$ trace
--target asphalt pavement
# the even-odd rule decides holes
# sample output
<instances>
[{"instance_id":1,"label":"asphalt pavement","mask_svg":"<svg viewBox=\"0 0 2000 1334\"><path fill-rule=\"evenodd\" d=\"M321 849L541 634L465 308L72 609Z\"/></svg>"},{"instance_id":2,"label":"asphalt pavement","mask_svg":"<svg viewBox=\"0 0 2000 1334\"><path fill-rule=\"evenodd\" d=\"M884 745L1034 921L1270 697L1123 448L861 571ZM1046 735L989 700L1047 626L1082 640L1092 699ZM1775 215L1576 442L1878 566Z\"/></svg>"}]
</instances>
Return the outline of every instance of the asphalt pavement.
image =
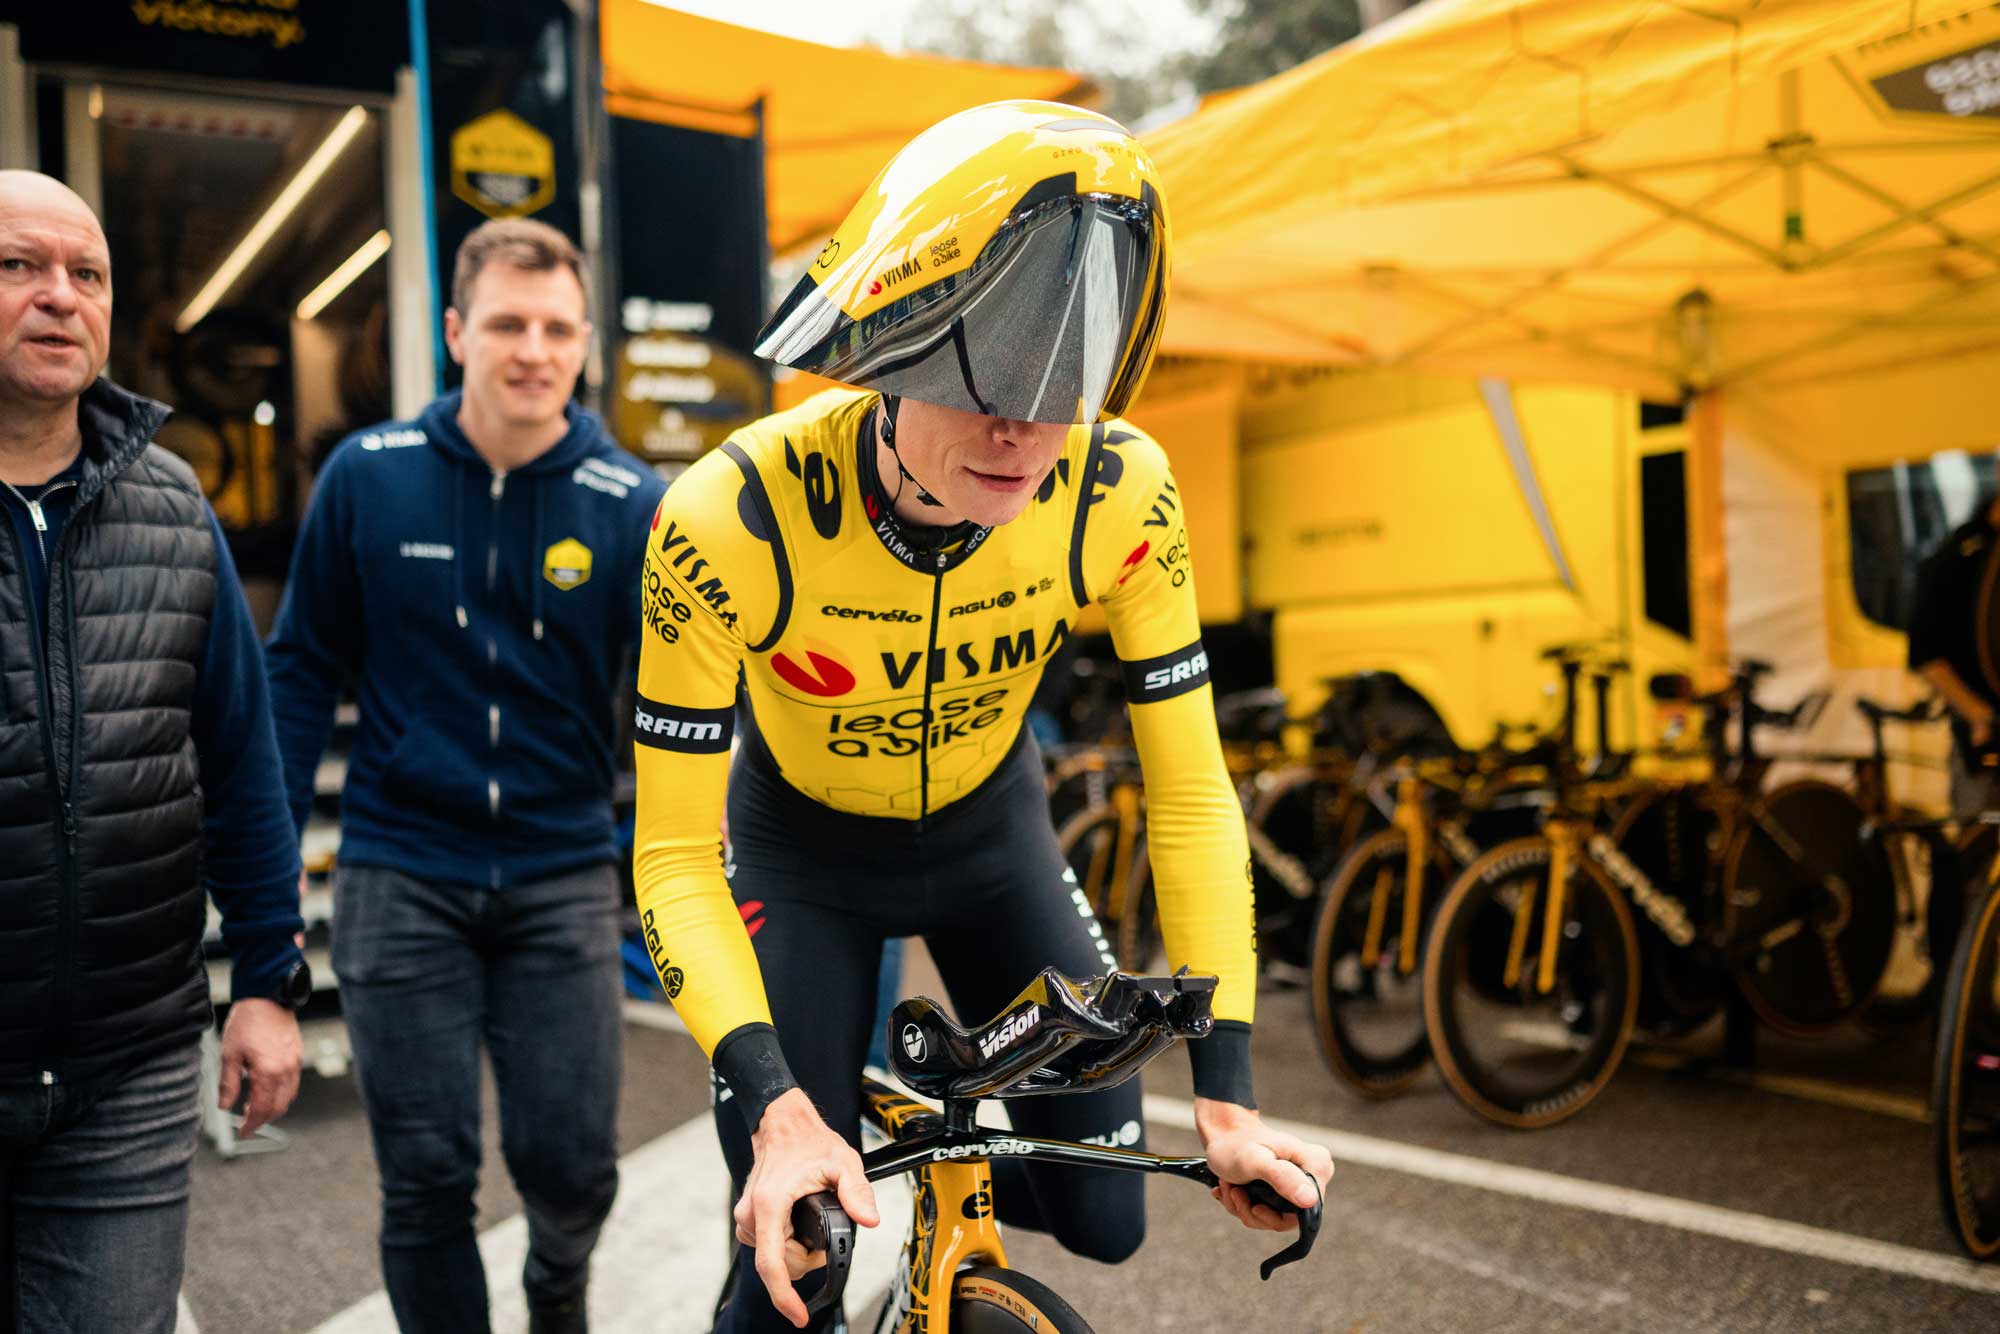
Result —
<instances>
[{"instance_id":1,"label":"asphalt pavement","mask_svg":"<svg viewBox=\"0 0 2000 1334\"><path fill-rule=\"evenodd\" d=\"M1340 1164L1319 1245L1310 1260L1259 1282L1256 1262L1283 1242L1238 1228L1199 1189L1164 1180L1148 1187L1148 1242L1133 1260L1116 1268L1073 1257L1039 1235L1008 1232L1009 1261L1055 1288L1101 1331L1365 1332L1640 1331L2000 1331L2000 1269L1962 1261L1940 1219L1923 1108L1929 1036L1922 1028L1888 1038L1851 1034L1808 1045L1762 1037L1755 1077L1701 1068L1721 1036L1703 1032L1676 1049L1637 1052L1600 1100L1566 1124L1536 1133L1504 1130L1473 1119L1432 1076L1395 1102L1368 1104L1347 1095L1320 1064L1302 992L1268 986L1260 998L1255 1059L1265 1113L1330 1141ZM197 1160L183 1326L209 1334L360 1334L391 1330L374 1243L377 1195L366 1127L351 1079L307 1076L284 1152L225 1161L205 1145ZM707 1123L706 1064L660 1009L636 1009L628 1027L621 1135L627 1173L592 1283L594 1330L699 1331L725 1252L724 1188ZM499 1163L491 1106L479 1215L500 1334L519 1331L520 1206ZM1176 1153L1195 1149L1186 1061L1169 1052L1146 1073L1150 1147ZM887 1272L898 1238L864 1233L856 1294ZM936 992L918 950L904 989Z\"/></svg>"}]
</instances>

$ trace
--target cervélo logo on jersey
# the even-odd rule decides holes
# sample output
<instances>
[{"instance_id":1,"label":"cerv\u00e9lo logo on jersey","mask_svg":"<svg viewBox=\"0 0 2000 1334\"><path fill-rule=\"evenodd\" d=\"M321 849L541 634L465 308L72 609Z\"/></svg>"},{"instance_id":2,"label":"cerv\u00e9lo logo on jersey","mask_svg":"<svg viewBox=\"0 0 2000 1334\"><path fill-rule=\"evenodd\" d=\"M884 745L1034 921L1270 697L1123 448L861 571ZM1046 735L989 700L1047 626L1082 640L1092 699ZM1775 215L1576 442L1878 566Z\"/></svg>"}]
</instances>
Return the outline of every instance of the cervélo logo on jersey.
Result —
<instances>
[{"instance_id":1,"label":"cerv\u00e9lo logo on jersey","mask_svg":"<svg viewBox=\"0 0 2000 1334\"><path fill-rule=\"evenodd\" d=\"M1207 684L1210 678L1209 661L1203 645L1198 639L1184 648L1157 657L1121 663L1121 670L1129 703L1159 702L1193 691Z\"/></svg>"},{"instance_id":2,"label":"cerv\u00e9lo logo on jersey","mask_svg":"<svg viewBox=\"0 0 2000 1334\"><path fill-rule=\"evenodd\" d=\"M635 708L635 739L639 744L658 749L695 754L726 753L733 737L734 707L704 709L683 707L656 701L640 695Z\"/></svg>"},{"instance_id":3,"label":"cerv\u00e9lo logo on jersey","mask_svg":"<svg viewBox=\"0 0 2000 1334\"><path fill-rule=\"evenodd\" d=\"M916 624L924 622L924 616L905 608L896 608L887 610L847 607L828 604L821 607L820 614L826 617L848 620L888 623Z\"/></svg>"}]
</instances>

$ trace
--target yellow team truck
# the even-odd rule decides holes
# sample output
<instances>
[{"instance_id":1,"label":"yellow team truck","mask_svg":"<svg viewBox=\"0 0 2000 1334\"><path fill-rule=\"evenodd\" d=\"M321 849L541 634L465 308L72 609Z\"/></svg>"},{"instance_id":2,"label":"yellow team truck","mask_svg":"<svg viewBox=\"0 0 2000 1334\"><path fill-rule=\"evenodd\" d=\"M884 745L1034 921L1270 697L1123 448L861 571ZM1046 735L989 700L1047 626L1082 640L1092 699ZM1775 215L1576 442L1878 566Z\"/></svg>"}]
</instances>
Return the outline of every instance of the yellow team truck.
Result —
<instances>
[{"instance_id":1,"label":"yellow team truck","mask_svg":"<svg viewBox=\"0 0 2000 1334\"><path fill-rule=\"evenodd\" d=\"M1265 369L1248 375L1239 404L1240 461L1247 603L1272 613L1276 683L1302 706L1324 695L1326 678L1359 671L1393 671L1432 705L1460 744L1478 745L1500 724L1554 721L1553 674L1539 652L1552 644L1589 642L1630 663L1633 674L1614 691L1610 731L1614 745L1655 744L1663 722L1646 689L1653 674L1687 672L1692 660L1685 431L1677 412L1642 406L1631 394L1595 388L1535 387L1407 375Z\"/></svg>"}]
</instances>

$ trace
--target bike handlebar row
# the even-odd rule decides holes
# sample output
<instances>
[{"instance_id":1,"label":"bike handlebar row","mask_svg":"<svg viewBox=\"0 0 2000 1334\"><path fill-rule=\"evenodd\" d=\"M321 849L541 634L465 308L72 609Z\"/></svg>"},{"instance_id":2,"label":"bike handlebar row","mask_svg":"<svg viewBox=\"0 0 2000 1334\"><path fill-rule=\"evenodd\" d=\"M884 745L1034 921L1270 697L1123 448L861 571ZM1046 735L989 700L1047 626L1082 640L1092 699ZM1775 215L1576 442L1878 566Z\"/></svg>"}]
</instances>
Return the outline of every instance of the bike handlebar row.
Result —
<instances>
[{"instance_id":1,"label":"bike handlebar row","mask_svg":"<svg viewBox=\"0 0 2000 1334\"><path fill-rule=\"evenodd\" d=\"M791 1212L792 1237L809 1251L825 1253L825 1278L819 1290L806 1302L809 1319L835 1306L842 1298L851 1271L856 1235L855 1226L834 1192L818 1192L796 1201ZM1260 1262L1261 1279L1268 1282L1277 1269L1304 1259L1312 1250L1320 1230L1323 1212L1323 1199L1302 1210L1265 1181L1257 1180L1245 1186L1253 1201L1280 1214L1297 1217L1299 1234L1286 1248ZM1123 1166L1131 1170L1156 1171L1179 1176L1211 1186L1220 1182L1202 1159L1170 1159L1128 1152ZM1019 1140L1043 1150L1064 1147L1061 1141Z\"/></svg>"}]
</instances>

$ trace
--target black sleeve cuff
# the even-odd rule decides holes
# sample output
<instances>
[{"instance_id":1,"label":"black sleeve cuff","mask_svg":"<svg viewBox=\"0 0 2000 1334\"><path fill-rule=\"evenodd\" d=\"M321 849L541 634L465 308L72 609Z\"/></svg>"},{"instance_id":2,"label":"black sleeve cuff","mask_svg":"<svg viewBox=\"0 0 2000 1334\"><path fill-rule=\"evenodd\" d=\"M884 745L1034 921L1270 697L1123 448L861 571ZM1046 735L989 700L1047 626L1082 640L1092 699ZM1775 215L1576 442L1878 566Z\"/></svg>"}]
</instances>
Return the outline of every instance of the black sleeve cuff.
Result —
<instances>
[{"instance_id":1,"label":"black sleeve cuff","mask_svg":"<svg viewBox=\"0 0 2000 1334\"><path fill-rule=\"evenodd\" d=\"M1209 1036L1187 1043L1196 1097L1227 1102L1254 1109L1257 1105L1254 1097L1250 1056L1251 1025L1240 1021L1217 1021Z\"/></svg>"},{"instance_id":2,"label":"black sleeve cuff","mask_svg":"<svg viewBox=\"0 0 2000 1334\"><path fill-rule=\"evenodd\" d=\"M717 1075L727 1087L750 1132L755 1133L769 1104L798 1085L786 1062L773 1026L763 1023L741 1025L724 1036L715 1049L711 1062Z\"/></svg>"}]
</instances>

